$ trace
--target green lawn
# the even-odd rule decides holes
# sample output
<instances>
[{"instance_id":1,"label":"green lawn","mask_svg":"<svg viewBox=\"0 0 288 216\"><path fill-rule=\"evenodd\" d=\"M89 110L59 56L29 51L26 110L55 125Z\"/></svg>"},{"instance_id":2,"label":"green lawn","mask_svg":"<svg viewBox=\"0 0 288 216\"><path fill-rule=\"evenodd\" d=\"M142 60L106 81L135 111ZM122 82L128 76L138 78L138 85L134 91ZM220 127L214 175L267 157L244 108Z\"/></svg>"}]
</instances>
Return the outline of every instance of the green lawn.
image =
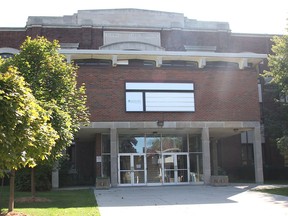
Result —
<instances>
[{"instance_id":1,"label":"green lawn","mask_svg":"<svg viewBox=\"0 0 288 216\"><path fill-rule=\"evenodd\" d=\"M266 189L257 189L257 191L268 193L273 194L285 196L288 196L288 187L282 187L282 188Z\"/></svg>"},{"instance_id":2,"label":"green lawn","mask_svg":"<svg viewBox=\"0 0 288 216\"><path fill-rule=\"evenodd\" d=\"M16 202L14 211L24 213L33 216L77 216L81 215L90 216L100 216L99 210L98 210L93 191L94 190L64 190L44 192L37 192L36 197L45 198L49 199L51 202L34 202L24 203ZM9 199L9 187L4 187L3 192L0 188L1 195L0 193L2 211L7 212ZM32 194L25 192L15 192L15 198L28 197Z\"/></svg>"}]
</instances>

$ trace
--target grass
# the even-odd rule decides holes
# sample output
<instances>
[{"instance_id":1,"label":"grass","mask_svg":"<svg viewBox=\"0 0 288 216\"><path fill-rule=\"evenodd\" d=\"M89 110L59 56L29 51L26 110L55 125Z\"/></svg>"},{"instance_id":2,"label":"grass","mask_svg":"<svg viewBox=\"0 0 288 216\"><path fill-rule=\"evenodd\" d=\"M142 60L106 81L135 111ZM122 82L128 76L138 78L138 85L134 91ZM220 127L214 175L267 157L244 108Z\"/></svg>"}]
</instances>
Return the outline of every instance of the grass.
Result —
<instances>
[{"instance_id":1,"label":"grass","mask_svg":"<svg viewBox=\"0 0 288 216\"><path fill-rule=\"evenodd\" d=\"M101 216L98 209L94 194L92 190L84 189L86 190L64 190L44 192L37 192L36 197L42 198L46 198L52 201L48 202L26 202L21 203L16 201L14 211L24 213L33 216L77 216L81 215L90 216ZM1 204L2 210L7 212L9 199L9 187L4 187L2 191L0 188L1 194ZM15 192L15 198L28 197L32 195L28 192Z\"/></svg>"},{"instance_id":2,"label":"grass","mask_svg":"<svg viewBox=\"0 0 288 216\"><path fill-rule=\"evenodd\" d=\"M277 195L288 196L288 187L279 187L281 188L266 189L257 189L257 191L268 193Z\"/></svg>"}]
</instances>

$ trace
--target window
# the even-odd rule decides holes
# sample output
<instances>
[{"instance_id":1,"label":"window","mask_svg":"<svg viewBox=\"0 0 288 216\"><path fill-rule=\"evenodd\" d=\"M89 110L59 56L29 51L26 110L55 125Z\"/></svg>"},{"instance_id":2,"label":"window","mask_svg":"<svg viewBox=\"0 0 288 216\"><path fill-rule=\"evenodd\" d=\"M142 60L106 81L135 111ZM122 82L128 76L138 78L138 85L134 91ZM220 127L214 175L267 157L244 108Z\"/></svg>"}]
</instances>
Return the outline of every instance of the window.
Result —
<instances>
[{"instance_id":1,"label":"window","mask_svg":"<svg viewBox=\"0 0 288 216\"><path fill-rule=\"evenodd\" d=\"M110 60L106 60L92 59L79 59L74 61L75 63L76 64L80 66L97 66L102 67L106 66L104 67L110 66L108 67L112 66L112 62Z\"/></svg>"},{"instance_id":2,"label":"window","mask_svg":"<svg viewBox=\"0 0 288 216\"><path fill-rule=\"evenodd\" d=\"M252 165L254 164L253 149L253 144L243 144L241 145L242 151L242 165Z\"/></svg>"},{"instance_id":3,"label":"window","mask_svg":"<svg viewBox=\"0 0 288 216\"><path fill-rule=\"evenodd\" d=\"M171 152L186 152L188 151L187 142L187 135L185 134L175 134L170 135L162 134L149 134L145 135L120 135L119 138L119 153L155 153L166 152L164 153Z\"/></svg>"},{"instance_id":4,"label":"window","mask_svg":"<svg viewBox=\"0 0 288 216\"><path fill-rule=\"evenodd\" d=\"M186 135L180 136L182 135L163 135L161 140L162 144L162 148L163 152L187 152L187 139Z\"/></svg>"},{"instance_id":5,"label":"window","mask_svg":"<svg viewBox=\"0 0 288 216\"><path fill-rule=\"evenodd\" d=\"M188 68L192 69L194 68L198 69L198 63L193 61L163 61L161 66L164 67L174 67L181 68L190 69Z\"/></svg>"},{"instance_id":6,"label":"window","mask_svg":"<svg viewBox=\"0 0 288 216\"><path fill-rule=\"evenodd\" d=\"M66 152L69 157L69 173L74 173L78 172L76 170L76 144L74 140L71 145L67 148Z\"/></svg>"},{"instance_id":7,"label":"window","mask_svg":"<svg viewBox=\"0 0 288 216\"><path fill-rule=\"evenodd\" d=\"M3 47L1 48L0 49L0 57L3 58L9 58L13 56L18 53L19 53L19 50L12 48L7 47Z\"/></svg>"},{"instance_id":8,"label":"window","mask_svg":"<svg viewBox=\"0 0 288 216\"><path fill-rule=\"evenodd\" d=\"M120 136L119 137L119 152L122 153L144 153L145 151L145 146L144 142L145 140L143 136L132 135L122 135Z\"/></svg>"},{"instance_id":9,"label":"window","mask_svg":"<svg viewBox=\"0 0 288 216\"><path fill-rule=\"evenodd\" d=\"M229 69L233 68L238 69L239 67L238 63L231 62L213 61L207 61L206 64L206 68L216 68Z\"/></svg>"},{"instance_id":10,"label":"window","mask_svg":"<svg viewBox=\"0 0 288 216\"><path fill-rule=\"evenodd\" d=\"M156 83L126 82L125 88L126 90L126 112L195 112L194 94L194 83Z\"/></svg>"},{"instance_id":11,"label":"window","mask_svg":"<svg viewBox=\"0 0 288 216\"><path fill-rule=\"evenodd\" d=\"M13 56L13 54L9 53L0 53L1 58L5 58L3 59L9 58Z\"/></svg>"},{"instance_id":12,"label":"window","mask_svg":"<svg viewBox=\"0 0 288 216\"><path fill-rule=\"evenodd\" d=\"M103 134L102 137L102 155L101 153L102 159L102 176L109 177L111 177L111 167L110 150L110 135L106 134Z\"/></svg>"},{"instance_id":13,"label":"window","mask_svg":"<svg viewBox=\"0 0 288 216\"><path fill-rule=\"evenodd\" d=\"M241 149L242 165L253 165L254 161L253 154L253 131L246 131L241 133Z\"/></svg>"},{"instance_id":14,"label":"window","mask_svg":"<svg viewBox=\"0 0 288 216\"><path fill-rule=\"evenodd\" d=\"M201 136L199 135L190 135L189 138L189 151L190 173L190 181L193 182L198 182L203 181L203 162L202 149L202 145Z\"/></svg>"}]
</instances>

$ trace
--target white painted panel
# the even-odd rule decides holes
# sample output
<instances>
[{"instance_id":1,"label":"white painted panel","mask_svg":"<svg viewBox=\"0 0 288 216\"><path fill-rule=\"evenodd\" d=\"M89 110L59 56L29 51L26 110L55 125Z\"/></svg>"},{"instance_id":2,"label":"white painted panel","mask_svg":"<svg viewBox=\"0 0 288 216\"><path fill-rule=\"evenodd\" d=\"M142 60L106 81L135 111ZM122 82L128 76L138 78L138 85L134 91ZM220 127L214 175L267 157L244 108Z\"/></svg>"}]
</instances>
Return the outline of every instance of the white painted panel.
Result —
<instances>
[{"instance_id":1,"label":"white painted panel","mask_svg":"<svg viewBox=\"0 0 288 216\"><path fill-rule=\"evenodd\" d=\"M144 111L143 108L143 93L141 92L126 92L126 111L130 112L137 111Z\"/></svg>"},{"instance_id":2,"label":"white painted panel","mask_svg":"<svg viewBox=\"0 0 288 216\"><path fill-rule=\"evenodd\" d=\"M116 43L127 42L140 42L145 43L152 44L156 46L161 46L161 40L160 33L158 32L142 32L116 31L104 31L104 45Z\"/></svg>"},{"instance_id":3,"label":"white painted panel","mask_svg":"<svg viewBox=\"0 0 288 216\"><path fill-rule=\"evenodd\" d=\"M189 109L186 108L188 107L174 107L176 108L170 107L149 107L145 109L147 110L145 111L150 112L193 112L196 110L194 109L196 108L192 107Z\"/></svg>"},{"instance_id":4,"label":"white painted panel","mask_svg":"<svg viewBox=\"0 0 288 216\"><path fill-rule=\"evenodd\" d=\"M136 83L132 82L128 82L127 84L126 82L126 90L167 90L169 91L174 90L179 91L177 90L186 91L193 91L194 89L194 84L192 83L142 83L138 82Z\"/></svg>"},{"instance_id":5,"label":"white painted panel","mask_svg":"<svg viewBox=\"0 0 288 216\"><path fill-rule=\"evenodd\" d=\"M259 101L260 103L263 102L262 95L262 91L261 84L258 84L258 89Z\"/></svg>"},{"instance_id":6,"label":"white painted panel","mask_svg":"<svg viewBox=\"0 0 288 216\"><path fill-rule=\"evenodd\" d=\"M146 92L145 95L146 107L146 111L195 111L194 94L195 93L174 93L168 92L164 93L152 92Z\"/></svg>"}]
</instances>

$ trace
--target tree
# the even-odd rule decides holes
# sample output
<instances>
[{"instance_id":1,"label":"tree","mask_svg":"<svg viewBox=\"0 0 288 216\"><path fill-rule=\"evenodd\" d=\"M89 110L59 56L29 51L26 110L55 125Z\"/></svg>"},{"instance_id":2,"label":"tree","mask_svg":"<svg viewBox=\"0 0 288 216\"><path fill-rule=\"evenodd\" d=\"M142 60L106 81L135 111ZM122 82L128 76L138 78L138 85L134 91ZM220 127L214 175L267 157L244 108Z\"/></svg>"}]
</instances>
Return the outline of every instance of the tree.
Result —
<instances>
[{"instance_id":1,"label":"tree","mask_svg":"<svg viewBox=\"0 0 288 216\"><path fill-rule=\"evenodd\" d=\"M36 99L43 102L45 105L45 109L52 111L52 124L54 129L59 133L60 137L57 141L57 145L52 149L52 153L49 159L58 159L62 152L66 147L70 145L73 140L75 134L80 128L81 123L87 123L89 120L89 113L86 104L86 97L84 84L77 86L77 66L66 61L65 56L59 53L59 43L55 40L51 42L43 37L38 37L33 40L28 36L20 48L20 53L10 60L10 64L18 68L25 80L30 85L32 92Z\"/></svg>"},{"instance_id":2,"label":"tree","mask_svg":"<svg viewBox=\"0 0 288 216\"><path fill-rule=\"evenodd\" d=\"M14 207L14 180L15 170L25 166L34 167L38 161L46 159L51 153L52 148L55 144L55 140L59 137L57 133L53 128L50 122L51 118L51 112L47 111L41 107L41 102L37 101L33 95L29 87L22 76L20 76L16 69L8 66L7 71L1 71L0 74L0 144L0 177L3 177L7 170L11 170L10 183L10 194L9 211L13 211ZM4 62L0 60L0 65Z\"/></svg>"},{"instance_id":3,"label":"tree","mask_svg":"<svg viewBox=\"0 0 288 216\"><path fill-rule=\"evenodd\" d=\"M59 54L59 42L55 40L51 42L43 37L39 37L32 39L28 36L20 48L20 53L11 58L6 61L6 67L10 65L18 68L25 80L30 85L32 92L36 99L42 102L44 109L51 112L51 122L52 126L57 132L60 138L56 140L56 145L52 148L51 153L48 158L50 163L53 163L61 157L63 152L73 141L75 133L77 133L80 128L81 123L87 123L89 118L89 113L86 104L85 85L77 85L77 67L73 64L67 62L64 55ZM33 190L35 191L35 185L32 185L32 194L34 197Z\"/></svg>"},{"instance_id":4,"label":"tree","mask_svg":"<svg viewBox=\"0 0 288 216\"><path fill-rule=\"evenodd\" d=\"M273 54L269 55L268 60L269 71L265 72L264 76L272 78L271 84L276 86L278 92L285 97L288 96L288 35L283 35L282 37L278 36L273 38L274 45L272 46L272 50ZM274 112L268 111L267 119L265 127L267 127L268 131L272 136L276 143L278 148L282 154L288 156L288 103L282 103L281 104L279 100L275 102L277 103L277 111L274 110Z\"/></svg>"}]
</instances>

